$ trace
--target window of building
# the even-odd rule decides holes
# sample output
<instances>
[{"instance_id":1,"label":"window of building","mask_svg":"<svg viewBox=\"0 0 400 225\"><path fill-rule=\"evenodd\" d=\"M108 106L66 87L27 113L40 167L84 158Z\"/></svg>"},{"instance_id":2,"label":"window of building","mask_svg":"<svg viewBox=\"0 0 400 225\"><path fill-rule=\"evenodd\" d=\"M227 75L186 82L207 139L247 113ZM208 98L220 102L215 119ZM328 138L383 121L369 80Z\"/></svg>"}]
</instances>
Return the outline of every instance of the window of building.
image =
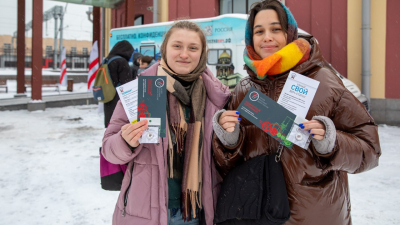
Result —
<instances>
[{"instance_id":1,"label":"window of building","mask_svg":"<svg viewBox=\"0 0 400 225\"><path fill-rule=\"evenodd\" d=\"M258 2L261 0L219 0L220 11L220 15L224 14L233 13L242 13L246 14L251 9L251 5L256 2ZM285 4L285 0L279 0L284 4Z\"/></svg>"},{"instance_id":2,"label":"window of building","mask_svg":"<svg viewBox=\"0 0 400 225\"><path fill-rule=\"evenodd\" d=\"M53 46L46 46L46 55L48 55L52 54L52 50L53 52L52 47Z\"/></svg>"},{"instance_id":3,"label":"window of building","mask_svg":"<svg viewBox=\"0 0 400 225\"><path fill-rule=\"evenodd\" d=\"M154 58L155 58L156 49L155 45L144 45L140 46L140 52L141 54L146 56L150 56Z\"/></svg>"},{"instance_id":4,"label":"window of building","mask_svg":"<svg viewBox=\"0 0 400 225\"><path fill-rule=\"evenodd\" d=\"M142 25L144 21L144 16L142 15L137 15L139 16L135 16L134 26L135 24L135 26L138 25Z\"/></svg>"},{"instance_id":5,"label":"window of building","mask_svg":"<svg viewBox=\"0 0 400 225\"><path fill-rule=\"evenodd\" d=\"M220 0L220 15L230 13L232 13L232 0Z\"/></svg>"},{"instance_id":6,"label":"window of building","mask_svg":"<svg viewBox=\"0 0 400 225\"><path fill-rule=\"evenodd\" d=\"M9 43L4 43L4 53L6 54L10 54L11 52L11 44Z\"/></svg>"},{"instance_id":7,"label":"window of building","mask_svg":"<svg viewBox=\"0 0 400 225\"><path fill-rule=\"evenodd\" d=\"M247 6L246 2L247 0L246 1L242 0L233 0L233 10L231 10L235 13L241 13L246 14L248 10L247 11L246 4Z\"/></svg>"},{"instance_id":8,"label":"window of building","mask_svg":"<svg viewBox=\"0 0 400 225\"><path fill-rule=\"evenodd\" d=\"M207 64L211 65L230 64L231 64L231 61L232 51L233 50L225 48L227 49L209 49L207 53Z\"/></svg>"},{"instance_id":9,"label":"window of building","mask_svg":"<svg viewBox=\"0 0 400 225\"><path fill-rule=\"evenodd\" d=\"M83 48L82 51L83 56L84 55L88 55L88 48Z\"/></svg>"},{"instance_id":10,"label":"window of building","mask_svg":"<svg viewBox=\"0 0 400 225\"><path fill-rule=\"evenodd\" d=\"M71 55L76 55L76 47L71 47Z\"/></svg>"},{"instance_id":11,"label":"window of building","mask_svg":"<svg viewBox=\"0 0 400 225\"><path fill-rule=\"evenodd\" d=\"M253 3L258 2L260 1L258 0L247 0L248 4L247 5L248 12L250 10Z\"/></svg>"}]
</instances>

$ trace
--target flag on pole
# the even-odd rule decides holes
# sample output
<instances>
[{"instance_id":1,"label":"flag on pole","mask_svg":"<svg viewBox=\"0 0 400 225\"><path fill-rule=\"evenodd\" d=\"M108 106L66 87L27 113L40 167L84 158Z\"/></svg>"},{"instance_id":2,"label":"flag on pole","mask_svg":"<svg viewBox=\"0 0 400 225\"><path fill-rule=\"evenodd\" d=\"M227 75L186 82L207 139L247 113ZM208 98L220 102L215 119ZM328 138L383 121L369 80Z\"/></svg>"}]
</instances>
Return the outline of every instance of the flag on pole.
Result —
<instances>
[{"instance_id":1,"label":"flag on pole","mask_svg":"<svg viewBox=\"0 0 400 225\"><path fill-rule=\"evenodd\" d=\"M94 81L96 77L97 70L99 69L99 57L98 50L97 41L95 41L92 47L91 53L90 54L89 63L88 82L88 92L90 92L92 91L92 87L94 83Z\"/></svg>"},{"instance_id":2,"label":"flag on pole","mask_svg":"<svg viewBox=\"0 0 400 225\"><path fill-rule=\"evenodd\" d=\"M60 67L61 71L60 78L60 85L65 86L67 86L67 75L66 58L66 50L64 46L62 51L61 58L61 62Z\"/></svg>"}]
</instances>

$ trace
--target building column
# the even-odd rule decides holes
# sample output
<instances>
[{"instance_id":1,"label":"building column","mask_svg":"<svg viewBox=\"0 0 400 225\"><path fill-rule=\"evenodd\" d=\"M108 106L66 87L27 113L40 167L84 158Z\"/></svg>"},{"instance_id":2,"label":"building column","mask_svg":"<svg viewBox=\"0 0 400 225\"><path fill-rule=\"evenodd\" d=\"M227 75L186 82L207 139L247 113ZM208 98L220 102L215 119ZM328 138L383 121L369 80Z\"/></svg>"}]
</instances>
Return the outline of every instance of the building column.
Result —
<instances>
[{"instance_id":1,"label":"building column","mask_svg":"<svg viewBox=\"0 0 400 225\"><path fill-rule=\"evenodd\" d=\"M386 78L385 64L386 60L386 51L389 50L385 48L387 39L386 36L390 29L387 30L386 24L391 21L389 20L387 21L388 16L387 11L387 0L381 0L377 1L373 0L371 2L371 14L370 23L371 27L370 34L370 81L370 98L381 99L385 99L385 90L388 90L385 86Z\"/></svg>"},{"instance_id":2,"label":"building column","mask_svg":"<svg viewBox=\"0 0 400 225\"><path fill-rule=\"evenodd\" d=\"M33 0L32 15L32 56L32 74L31 78L32 92L31 100L42 100L42 67L43 55L42 42L43 26L42 28L43 20L43 0ZM17 44L20 45L20 43Z\"/></svg>"},{"instance_id":3,"label":"building column","mask_svg":"<svg viewBox=\"0 0 400 225\"><path fill-rule=\"evenodd\" d=\"M112 26L111 22L112 20L112 9L108 8L106 8L105 11L105 24L104 28L105 28L104 40L106 44L104 46L104 51L107 56L110 50L109 48L110 38L110 31Z\"/></svg>"},{"instance_id":4,"label":"building column","mask_svg":"<svg viewBox=\"0 0 400 225\"><path fill-rule=\"evenodd\" d=\"M125 22L125 26L134 26L135 17L134 8L134 0L126 0L125 7L126 5L125 17L126 15Z\"/></svg>"},{"instance_id":5,"label":"building column","mask_svg":"<svg viewBox=\"0 0 400 225\"><path fill-rule=\"evenodd\" d=\"M159 21L160 22L167 22L169 17L168 16L168 8L169 10L168 4L169 4L168 0L164 0L160 1L159 5L159 9L158 9L160 14Z\"/></svg>"},{"instance_id":6,"label":"building column","mask_svg":"<svg viewBox=\"0 0 400 225\"><path fill-rule=\"evenodd\" d=\"M18 0L18 18L17 27L18 25L17 32L17 95L24 95L25 89L25 0Z\"/></svg>"},{"instance_id":7,"label":"building column","mask_svg":"<svg viewBox=\"0 0 400 225\"><path fill-rule=\"evenodd\" d=\"M362 0L353 0L347 2L347 31L348 35L347 44L347 78L353 82L359 87L361 87L361 77L362 69L361 61L362 44L361 46L362 40L362 33L361 29L362 19L361 12L362 14L361 6Z\"/></svg>"},{"instance_id":8,"label":"building column","mask_svg":"<svg viewBox=\"0 0 400 225\"><path fill-rule=\"evenodd\" d=\"M104 56L101 53L102 48L103 44L101 41L101 33L100 24L101 18L100 11L100 7L93 7L93 39L92 44L96 41L98 41L99 55L99 61L103 61L102 60Z\"/></svg>"},{"instance_id":9,"label":"building column","mask_svg":"<svg viewBox=\"0 0 400 225\"><path fill-rule=\"evenodd\" d=\"M387 17L387 25L382 24L380 25L385 27L386 38L382 34L379 38L377 33L373 38L376 37L376 43L382 44L383 38L387 39L386 40L386 48L384 44L381 48L385 47L386 51L383 60L380 61L384 63L383 67L384 67L381 71L373 72L373 76L376 72L376 76L379 77L379 73L382 74L382 71L386 71L386 75L384 81L381 77L385 85L385 90L383 94L387 98L392 99L396 99L400 102L400 87L399 89L400 79L399 80L400 65L399 60L400 56L399 52L400 48L399 38L400 32L400 16L397 12L400 5L400 1L392 0L387 0L387 13L385 14ZM396 109L400 111L400 105L398 102ZM379 78L375 79L372 76L372 82L374 82ZM377 15L383 11L376 13Z\"/></svg>"}]
</instances>

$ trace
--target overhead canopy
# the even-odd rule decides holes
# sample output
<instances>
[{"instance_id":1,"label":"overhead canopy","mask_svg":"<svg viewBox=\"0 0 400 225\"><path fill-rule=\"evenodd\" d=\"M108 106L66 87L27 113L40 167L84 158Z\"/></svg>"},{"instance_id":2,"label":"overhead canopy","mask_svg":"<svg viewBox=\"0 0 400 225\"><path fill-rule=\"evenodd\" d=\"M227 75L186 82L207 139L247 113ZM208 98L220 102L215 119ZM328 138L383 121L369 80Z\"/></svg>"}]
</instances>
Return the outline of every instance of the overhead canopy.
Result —
<instances>
[{"instance_id":1,"label":"overhead canopy","mask_svg":"<svg viewBox=\"0 0 400 225\"><path fill-rule=\"evenodd\" d=\"M111 8L116 8L125 1L123 0L52 0L55 1L64 2L78 4L89 5L98 7Z\"/></svg>"}]
</instances>

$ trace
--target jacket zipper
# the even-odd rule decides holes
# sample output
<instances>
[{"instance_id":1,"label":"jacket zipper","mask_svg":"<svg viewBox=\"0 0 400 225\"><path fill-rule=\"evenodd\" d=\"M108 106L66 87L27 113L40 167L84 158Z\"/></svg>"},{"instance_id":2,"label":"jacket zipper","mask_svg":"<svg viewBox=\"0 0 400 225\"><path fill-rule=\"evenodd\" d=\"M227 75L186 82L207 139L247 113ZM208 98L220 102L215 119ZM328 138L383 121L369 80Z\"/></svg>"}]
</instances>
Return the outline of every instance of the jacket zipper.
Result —
<instances>
[{"instance_id":1,"label":"jacket zipper","mask_svg":"<svg viewBox=\"0 0 400 225\"><path fill-rule=\"evenodd\" d=\"M129 184L127 189L124 194L124 205L122 213L123 218L125 215L125 209L127 204L128 196L132 181L132 175L133 177L132 173L133 173L134 162L132 162L132 166L130 172L131 172L131 176Z\"/></svg>"},{"instance_id":2,"label":"jacket zipper","mask_svg":"<svg viewBox=\"0 0 400 225\"><path fill-rule=\"evenodd\" d=\"M163 138L161 138L162 146L163 153L163 157L164 167L165 171L167 171L166 162L164 150L164 143ZM164 193L165 199L165 205L167 208L168 209L167 203L168 201L167 197L167 193ZM168 173L165 175L167 175L167 179L166 179L168 183ZM163 184L166 185L168 184Z\"/></svg>"},{"instance_id":3,"label":"jacket zipper","mask_svg":"<svg viewBox=\"0 0 400 225\"><path fill-rule=\"evenodd\" d=\"M212 153L212 154L210 158L210 163L211 179L211 188L212 198L212 202L214 213L215 216L216 208L214 204L214 186L212 177L213 171L212 162L213 164L213 159L214 155L212 147L212 142L211 144L211 149L210 149ZM211 139L212 141L213 134L211 134ZM217 176L217 171L215 171L215 175Z\"/></svg>"}]
</instances>

